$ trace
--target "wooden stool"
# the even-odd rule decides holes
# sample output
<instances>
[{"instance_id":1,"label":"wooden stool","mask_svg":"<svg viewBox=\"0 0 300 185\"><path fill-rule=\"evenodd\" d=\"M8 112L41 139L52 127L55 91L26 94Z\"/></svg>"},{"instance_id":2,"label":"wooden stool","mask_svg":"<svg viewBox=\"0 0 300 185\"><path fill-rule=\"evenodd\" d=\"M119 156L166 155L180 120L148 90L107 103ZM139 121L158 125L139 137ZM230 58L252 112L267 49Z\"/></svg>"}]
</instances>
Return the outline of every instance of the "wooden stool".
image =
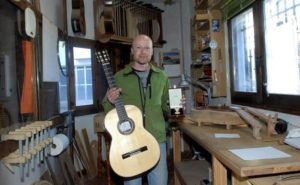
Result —
<instances>
[{"instance_id":1,"label":"wooden stool","mask_svg":"<svg viewBox=\"0 0 300 185\"><path fill-rule=\"evenodd\" d=\"M110 135L106 132L104 125L104 121L105 115L104 113L99 113L94 116L94 130L97 134L98 138L98 146L97 165L98 177L101 177L102 175L102 137L103 137L105 142L106 160L106 168L107 184L110 185L112 184L110 169L109 156L109 151L110 147L111 139Z\"/></svg>"}]
</instances>

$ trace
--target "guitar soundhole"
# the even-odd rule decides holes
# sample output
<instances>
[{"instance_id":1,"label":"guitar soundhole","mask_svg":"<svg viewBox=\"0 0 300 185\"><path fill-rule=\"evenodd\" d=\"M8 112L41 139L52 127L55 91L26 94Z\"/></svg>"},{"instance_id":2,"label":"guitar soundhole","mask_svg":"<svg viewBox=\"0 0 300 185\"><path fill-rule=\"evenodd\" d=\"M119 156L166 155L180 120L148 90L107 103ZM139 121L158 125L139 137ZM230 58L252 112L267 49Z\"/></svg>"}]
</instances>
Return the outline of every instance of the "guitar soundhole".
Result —
<instances>
[{"instance_id":1,"label":"guitar soundhole","mask_svg":"<svg viewBox=\"0 0 300 185\"><path fill-rule=\"evenodd\" d=\"M122 120L124 121L120 121L118 125L118 128L120 133L125 135L130 134L132 133L134 129L134 125L132 121L133 120Z\"/></svg>"}]
</instances>

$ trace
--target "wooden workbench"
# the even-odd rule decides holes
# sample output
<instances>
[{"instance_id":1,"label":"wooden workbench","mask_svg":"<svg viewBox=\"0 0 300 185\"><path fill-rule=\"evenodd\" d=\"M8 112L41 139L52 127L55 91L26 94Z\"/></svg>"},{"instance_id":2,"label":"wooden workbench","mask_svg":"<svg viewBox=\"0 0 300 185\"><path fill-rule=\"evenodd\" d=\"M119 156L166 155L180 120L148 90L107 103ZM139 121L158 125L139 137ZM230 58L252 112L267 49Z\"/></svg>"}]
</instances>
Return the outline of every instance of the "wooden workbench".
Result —
<instances>
[{"instance_id":1,"label":"wooden workbench","mask_svg":"<svg viewBox=\"0 0 300 185\"><path fill-rule=\"evenodd\" d=\"M284 137L284 135L280 135L273 137L269 137L265 134L262 134L262 140L255 140L253 137L251 128L245 127L234 127L228 130L223 126L218 125L202 126L197 126L191 123L179 123L179 130L173 132L174 150L174 161L176 162L180 161L180 138L180 132L194 140L202 147L210 153L212 157L213 179L214 185L227 185L227 170L230 170L232 175L232 185L238 185L251 184L249 180L250 179L258 177L273 175L275 176L282 173L300 172L300 151L293 148L280 142ZM262 147L265 146L271 146L292 156L290 157L277 159L255 160L247 161L240 158L229 151L231 149L236 149L258 147ZM240 135L240 138L228 139L218 139L214 137L214 133L236 133Z\"/></svg>"}]
</instances>

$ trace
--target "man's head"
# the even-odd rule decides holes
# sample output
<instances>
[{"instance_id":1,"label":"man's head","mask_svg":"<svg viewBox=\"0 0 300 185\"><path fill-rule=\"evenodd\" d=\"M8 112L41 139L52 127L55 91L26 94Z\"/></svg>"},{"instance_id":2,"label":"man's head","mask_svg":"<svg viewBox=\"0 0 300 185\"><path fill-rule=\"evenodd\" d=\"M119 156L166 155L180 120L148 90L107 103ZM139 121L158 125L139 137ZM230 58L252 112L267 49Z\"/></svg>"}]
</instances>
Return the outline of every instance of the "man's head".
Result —
<instances>
[{"instance_id":1,"label":"man's head","mask_svg":"<svg viewBox=\"0 0 300 185\"><path fill-rule=\"evenodd\" d=\"M151 38L146 35L138 35L138 36L134 38L131 49L131 53L133 56L133 58L134 62L140 65L144 65L149 63L152 57L153 53L153 44Z\"/></svg>"}]
</instances>

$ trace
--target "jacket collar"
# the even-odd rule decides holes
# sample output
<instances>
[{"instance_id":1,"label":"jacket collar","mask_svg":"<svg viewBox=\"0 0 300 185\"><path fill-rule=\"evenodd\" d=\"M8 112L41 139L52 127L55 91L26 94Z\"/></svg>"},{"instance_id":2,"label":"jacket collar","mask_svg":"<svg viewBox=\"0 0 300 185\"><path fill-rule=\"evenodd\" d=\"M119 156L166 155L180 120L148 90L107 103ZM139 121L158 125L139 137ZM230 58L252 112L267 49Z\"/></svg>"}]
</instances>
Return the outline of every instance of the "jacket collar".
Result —
<instances>
[{"instance_id":1,"label":"jacket collar","mask_svg":"<svg viewBox=\"0 0 300 185\"><path fill-rule=\"evenodd\" d=\"M132 73L133 73L132 63L131 63L125 67L123 73L124 75L128 75ZM159 72L159 68L150 63L150 70L154 72Z\"/></svg>"}]
</instances>

